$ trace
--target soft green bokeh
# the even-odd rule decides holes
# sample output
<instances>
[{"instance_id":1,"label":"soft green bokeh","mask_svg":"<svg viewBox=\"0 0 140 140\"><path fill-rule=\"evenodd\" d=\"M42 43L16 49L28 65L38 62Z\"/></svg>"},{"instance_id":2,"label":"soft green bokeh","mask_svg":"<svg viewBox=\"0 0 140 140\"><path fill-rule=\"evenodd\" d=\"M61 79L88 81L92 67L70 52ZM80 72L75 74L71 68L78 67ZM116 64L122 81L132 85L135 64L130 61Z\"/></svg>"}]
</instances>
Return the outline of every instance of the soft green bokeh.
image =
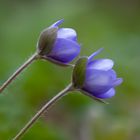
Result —
<instances>
[{"instance_id":1,"label":"soft green bokeh","mask_svg":"<svg viewBox=\"0 0 140 140\"><path fill-rule=\"evenodd\" d=\"M65 18L65 22L61 25L64 27L71 27L77 30L78 35L78 39L82 46L82 50L81 55L89 55L93 52L102 47L104 47L104 51L96 58L112 58L115 62L115 69L120 77L124 78L123 84L117 88L117 92L116 96L109 100L110 104L106 105L96 102L90 98L76 92L65 97L60 101L30 129L22 139L25 140L104 140L140 140L140 79L140 24L140 0L124 0L120 1L110 0L102 1L104 0L43 0L37 1L33 0L27 1L29 0L1 0L0 3L0 85L7 79L9 75L13 73L35 50L37 40L40 33L43 29L59 19ZM60 67L46 61L38 61L34 63L15 80L3 93L0 97L0 140L10 140L25 124L36 112L40 107L58 92L64 88L70 82L72 69Z\"/></svg>"}]
</instances>

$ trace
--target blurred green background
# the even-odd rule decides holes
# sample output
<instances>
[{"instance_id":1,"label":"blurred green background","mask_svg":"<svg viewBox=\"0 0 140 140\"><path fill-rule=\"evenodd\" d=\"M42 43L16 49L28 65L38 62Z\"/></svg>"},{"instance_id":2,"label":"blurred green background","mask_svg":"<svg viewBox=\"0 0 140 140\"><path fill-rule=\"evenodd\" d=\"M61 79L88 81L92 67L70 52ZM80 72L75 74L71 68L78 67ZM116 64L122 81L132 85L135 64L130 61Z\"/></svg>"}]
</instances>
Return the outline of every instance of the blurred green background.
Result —
<instances>
[{"instance_id":1,"label":"blurred green background","mask_svg":"<svg viewBox=\"0 0 140 140\"><path fill-rule=\"evenodd\" d=\"M4 0L0 0L0 85L7 79L9 75L13 73L35 50L36 43L41 30L58 20L64 18L65 22L61 25L64 27L72 27L78 32L78 39L82 46L82 50L81 55L89 55L93 52L102 47L104 47L104 51L96 58L112 58L115 62L115 66L114 68L117 72L119 77L123 77L124 81L122 85L118 87L116 96L109 100L110 104L106 105L97 102L77 92L69 94L62 99L46 114L44 114L22 139L25 140L140 140L140 55L140 0L65 0ZM11 140L16 134L35 113L40 107L70 82L72 69L60 67L45 61L38 61L34 63L15 80L3 93L0 97L0 140Z\"/></svg>"}]
</instances>

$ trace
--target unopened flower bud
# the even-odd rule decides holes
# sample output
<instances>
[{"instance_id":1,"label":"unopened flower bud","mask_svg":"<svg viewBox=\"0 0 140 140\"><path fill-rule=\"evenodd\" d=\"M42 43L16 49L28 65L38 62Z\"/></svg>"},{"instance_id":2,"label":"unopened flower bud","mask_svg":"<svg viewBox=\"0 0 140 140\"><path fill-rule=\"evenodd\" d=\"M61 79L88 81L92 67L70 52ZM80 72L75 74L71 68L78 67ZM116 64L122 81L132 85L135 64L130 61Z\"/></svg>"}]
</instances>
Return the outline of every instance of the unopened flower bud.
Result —
<instances>
[{"instance_id":1,"label":"unopened flower bud","mask_svg":"<svg viewBox=\"0 0 140 140\"><path fill-rule=\"evenodd\" d=\"M63 21L64 20L59 20L41 33L38 44L38 48L39 56L40 54L43 58L44 59L49 60L54 63L62 65L66 65L69 63L79 55L80 51L80 46L77 42L77 35L74 29L70 28L58 28L58 27Z\"/></svg>"},{"instance_id":2,"label":"unopened flower bud","mask_svg":"<svg viewBox=\"0 0 140 140\"><path fill-rule=\"evenodd\" d=\"M115 95L115 87L122 83L122 78L117 78L116 72L112 69L114 63L112 60L108 59L101 59L93 60L94 56L98 54L101 50L99 50L87 58L80 58L77 62L74 68L73 73L73 83L74 87L87 94L96 98L101 99L110 98Z\"/></svg>"}]
</instances>

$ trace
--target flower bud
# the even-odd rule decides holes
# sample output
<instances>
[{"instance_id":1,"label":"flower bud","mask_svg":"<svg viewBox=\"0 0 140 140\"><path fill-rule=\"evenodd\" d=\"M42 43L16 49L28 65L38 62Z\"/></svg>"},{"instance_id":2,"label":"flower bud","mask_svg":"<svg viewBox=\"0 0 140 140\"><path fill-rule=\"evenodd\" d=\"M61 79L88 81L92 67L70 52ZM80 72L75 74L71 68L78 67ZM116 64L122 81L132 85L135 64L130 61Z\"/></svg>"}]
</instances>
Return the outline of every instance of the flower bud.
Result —
<instances>
[{"instance_id":1,"label":"flower bud","mask_svg":"<svg viewBox=\"0 0 140 140\"><path fill-rule=\"evenodd\" d=\"M73 73L73 83L74 87L85 93L89 96L94 97L100 99L110 98L115 95L115 87L122 83L122 78L117 78L116 72L112 69L113 65L114 64L112 60L108 59L101 59L93 60L94 56L98 54L101 50L98 50L98 51L94 53L90 56L87 58L80 58L77 62L74 68Z\"/></svg>"},{"instance_id":2,"label":"flower bud","mask_svg":"<svg viewBox=\"0 0 140 140\"><path fill-rule=\"evenodd\" d=\"M42 58L50 61L60 65L66 65L69 63L79 55L80 51L80 46L77 42L77 35L74 29L70 28L58 28L58 27L63 21L64 20L59 20L41 33L38 44L38 52L39 54Z\"/></svg>"}]
</instances>

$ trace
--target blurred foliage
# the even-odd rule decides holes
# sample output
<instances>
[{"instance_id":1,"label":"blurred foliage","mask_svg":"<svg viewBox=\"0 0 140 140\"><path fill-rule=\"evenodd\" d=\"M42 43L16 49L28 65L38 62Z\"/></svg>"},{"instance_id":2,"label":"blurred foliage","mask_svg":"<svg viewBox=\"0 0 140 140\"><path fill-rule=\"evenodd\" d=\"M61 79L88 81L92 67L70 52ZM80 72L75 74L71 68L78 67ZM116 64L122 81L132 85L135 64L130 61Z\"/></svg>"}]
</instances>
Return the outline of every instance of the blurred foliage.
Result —
<instances>
[{"instance_id":1,"label":"blurred foliage","mask_svg":"<svg viewBox=\"0 0 140 140\"><path fill-rule=\"evenodd\" d=\"M78 35L78 39L82 46L82 50L81 55L89 55L94 51L101 47L104 47L104 51L96 57L101 58L112 58L115 62L115 69L120 77L124 77L124 82L121 86L117 88L117 93L115 97L109 100L110 104L108 105L97 103L88 97L78 93L72 93L65 97L60 101L45 115L33 126L23 138L23 140L39 139L40 140L113 140L140 140L140 126L139 122L140 114L139 103L140 95L139 76L140 68L140 0L105 0L57 0L42 0L38 1L30 0L0 0L0 80L0 84L2 84L14 70L24 62L35 50L37 40L41 30L48 26L59 19L64 18L65 20L62 26L71 27L77 30ZM64 88L69 82L71 78L71 68L64 68L56 66L48 62L42 61L38 61L34 63L15 80L4 92L0 97L0 140L11 139L25 124L42 105L58 92Z\"/></svg>"}]
</instances>

